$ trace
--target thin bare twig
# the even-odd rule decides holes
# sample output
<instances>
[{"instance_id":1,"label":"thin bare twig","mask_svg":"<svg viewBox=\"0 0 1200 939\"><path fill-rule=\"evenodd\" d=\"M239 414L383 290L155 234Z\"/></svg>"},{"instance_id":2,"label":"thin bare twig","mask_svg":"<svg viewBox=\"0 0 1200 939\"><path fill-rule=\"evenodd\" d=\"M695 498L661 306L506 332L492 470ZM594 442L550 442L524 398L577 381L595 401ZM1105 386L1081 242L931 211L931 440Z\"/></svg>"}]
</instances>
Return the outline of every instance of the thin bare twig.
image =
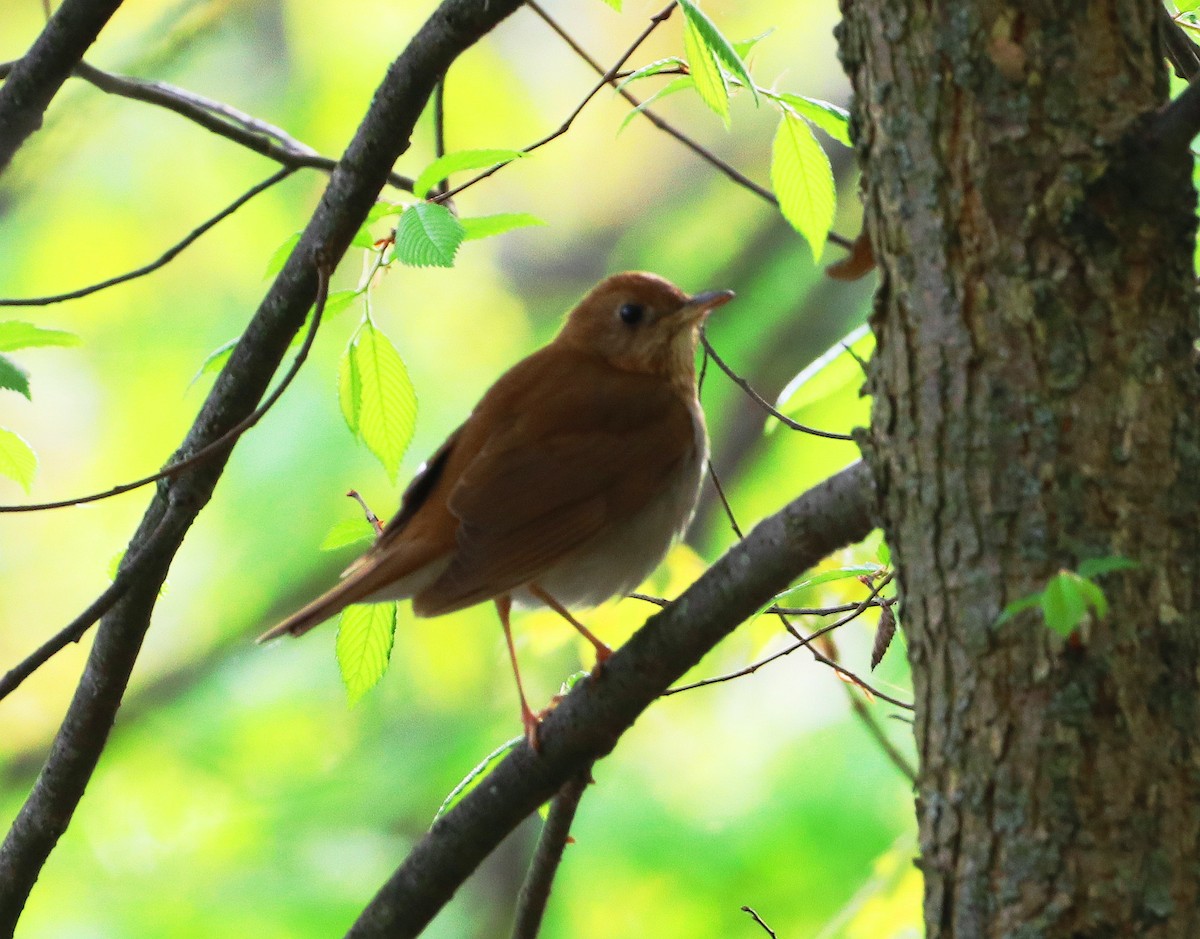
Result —
<instances>
[{"instance_id":1,"label":"thin bare twig","mask_svg":"<svg viewBox=\"0 0 1200 939\"><path fill-rule=\"evenodd\" d=\"M676 128L650 109L642 107L642 102L625 88L616 87L626 73L618 72L608 78L608 83L612 85L622 97L643 115L655 127L675 139L736 183L773 205L778 206L778 200L772 192L749 178L697 141ZM585 62L600 75L608 74L602 65L595 59L552 17L534 0L526 0L526 4ZM848 250L852 244L851 240L831 231L827 240ZM672 74L676 70L665 70L657 74Z\"/></svg>"},{"instance_id":2,"label":"thin bare twig","mask_svg":"<svg viewBox=\"0 0 1200 939\"><path fill-rule=\"evenodd\" d=\"M289 369L276 387L256 409L218 438L187 457L165 467L157 472L131 482L119 485L105 491L53 502L23 505L0 505L0 513L12 513L42 511L95 502L128 492L154 482L174 476L233 445L240 436L256 424L274 405L299 372L314 342L327 296L330 272L324 268L318 268L318 286L315 304L309 329Z\"/></svg>"},{"instance_id":3,"label":"thin bare twig","mask_svg":"<svg viewBox=\"0 0 1200 939\"><path fill-rule=\"evenodd\" d=\"M184 238L169 248L155 260L133 270L85 287L62 293L35 298L0 298L0 307L44 306L84 297L100 291L147 275L163 267L222 220L229 217L257 195L272 187L294 173L293 169L285 167L248 190L227 206L187 234Z\"/></svg>"},{"instance_id":4,"label":"thin bare twig","mask_svg":"<svg viewBox=\"0 0 1200 939\"><path fill-rule=\"evenodd\" d=\"M155 105L171 111L214 133L291 169L309 168L332 173L337 161L321 154L276 126L223 103L167 83L147 81L104 71L81 61L71 73L107 93ZM398 189L411 192L413 179L391 171L387 183ZM16 62L0 63L0 78L4 78L15 66Z\"/></svg>"},{"instance_id":5,"label":"thin bare twig","mask_svg":"<svg viewBox=\"0 0 1200 939\"><path fill-rule=\"evenodd\" d=\"M736 671L671 688L662 693L664 697L685 691L725 682L754 673L764 666L806 647L820 661L830 666L881 699L911 710L913 707L876 690L811 645L816 639L845 625L857 617L868 608L879 593L892 580L890 575L873 587L869 596L855 606L844 616L806 636L802 636L790 623L784 623L797 642Z\"/></svg>"},{"instance_id":6,"label":"thin bare twig","mask_svg":"<svg viewBox=\"0 0 1200 939\"><path fill-rule=\"evenodd\" d=\"M834 615L850 611L857 608L858 604L854 603L850 603L836 606L807 608L772 606L765 609L763 613L772 615L780 613L791 616L821 616ZM635 599L655 605L661 608L668 606L670 601L664 598L641 593L632 593L627 595L631 599ZM876 598L870 602L868 606L879 606L886 602Z\"/></svg>"},{"instance_id":7,"label":"thin bare twig","mask_svg":"<svg viewBox=\"0 0 1200 939\"><path fill-rule=\"evenodd\" d=\"M615 64L605 71L597 84L593 87L562 124L556 130L522 149L521 153L529 153L549 143L566 133L579 115L596 94L612 81L621 68L656 28L670 16L676 5L675 0L671 0L663 9L650 18L649 24L638 36L619 58ZM458 186L436 196L430 201L443 202L492 175L508 164L504 163L492 167L473 177Z\"/></svg>"},{"instance_id":8,"label":"thin bare twig","mask_svg":"<svg viewBox=\"0 0 1200 939\"><path fill-rule=\"evenodd\" d=\"M711 459L707 461L708 473L736 537L741 541L745 536L735 517L723 486L713 466Z\"/></svg>"},{"instance_id":9,"label":"thin bare twig","mask_svg":"<svg viewBox=\"0 0 1200 939\"><path fill-rule=\"evenodd\" d=\"M852 435L825 431L813 428L795 421L780 412L765 399L743 378L732 369L719 355L712 346L703 328L700 329L700 336L704 349L722 371L752 399L769 414L791 429L828 439L852 441Z\"/></svg>"},{"instance_id":10,"label":"thin bare twig","mask_svg":"<svg viewBox=\"0 0 1200 939\"><path fill-rule=\"evenodd\" d=\"M777 934L765 923L754 909L744 904L740 909L744 912L748 913L754 920L772 939L777 939Z\"/></svg>"},{"instance_id":11,"label":"thin bare twig","mask_svg":"<svg viewBox=\"0 0 1200 939\"><path fill-rule=\"evenodd\" d=\"M570 828L582 797L591 779L590 764L566 783L553 799L527 874L519 894L512 939L537 939L556 873L569 838Z\"/></svg>"},{"instance_id":12,"label":"thin bare twig","mask_svg":"<svg viewBox=\"0 0 1200 939\"><path fill-rule=\"evenodd\" d=\"M0 678L0 701L12 693L29 677L66 646L79 641L89 628L97 622L124 594L140 572L142 559L154 554L157 532L152 534L137 557L125 559L109 587L78 616Z\"/></svg>"}]
</instances>

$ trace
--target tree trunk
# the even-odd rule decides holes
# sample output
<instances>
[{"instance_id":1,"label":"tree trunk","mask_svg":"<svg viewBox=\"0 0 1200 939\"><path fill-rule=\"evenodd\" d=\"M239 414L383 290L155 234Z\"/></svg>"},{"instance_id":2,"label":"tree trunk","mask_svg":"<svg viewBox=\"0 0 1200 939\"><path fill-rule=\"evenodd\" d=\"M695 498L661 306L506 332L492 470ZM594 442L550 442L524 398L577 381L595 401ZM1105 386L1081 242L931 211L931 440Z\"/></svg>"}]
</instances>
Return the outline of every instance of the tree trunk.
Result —
<instances>
[{"instance_id":1,"label":"tree trunk","mask_svg":"<svg viewBox=\"0 0 1200 939\"><path fill-rule=\"evenodd\" d=\"M1164 143L1154 117L1168 95L1156 0L1038 3L989 0L843 0L842 51L856 96L855 121L868 225L882 273L873 319L879 349L872 363L873 422L863 446L877 483L887 538L898 566L917 708L915 729L921 758L917 804L929 939L989 937L1200 937L1200 402L1194 351L1194 196L1187 145ZM1125 556L1141 566L1099 579L1112 606L1107 617L1092 616L1066 641L1046 627L1036 608L997 626L1004 605L1040 590L1057 571L1106 556Z\"/></svg>"}]
</instances>

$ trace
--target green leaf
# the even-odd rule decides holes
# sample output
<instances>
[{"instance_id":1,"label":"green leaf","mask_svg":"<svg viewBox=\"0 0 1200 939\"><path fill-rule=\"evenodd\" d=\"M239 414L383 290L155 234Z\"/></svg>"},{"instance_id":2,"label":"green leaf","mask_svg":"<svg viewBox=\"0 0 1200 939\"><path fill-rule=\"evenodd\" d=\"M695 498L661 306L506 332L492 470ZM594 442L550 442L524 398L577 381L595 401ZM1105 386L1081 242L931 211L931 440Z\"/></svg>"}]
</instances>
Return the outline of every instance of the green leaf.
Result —
<instances>
[{"instance_id":1,"label":"green leaf","mask_svg":"<svg viewBox=\"0 0 1200 939\"><path fill-rule=\"evenodd\" d=\"M1051 578L1042 592L1040 604L1047 627L1064 637L1068 636L1082 621L1087 614L1088 600L1080 585L1087 582L1070 572L1064 571Z\"/></svg>"},{"instance_id":2,"label":"green leaf","mask_svg":"<svg viewBox=\"0 0 1200 939\"><path fill-rule=\"evenodd\" d=\"M374 527L363 516L359 516L341 520L335 523L326 534L319 546L319 550L326 551L332 551L355 544L372 541L375 535Z\"/></svg>"},{"instance_id":3,"label":"green leaf","mask_svg":"<svg viewBox=\"0 0 1200 939\"><path fill-rule=\"evenodd\" d=\"M1013 618L1021 612L1038 606L1042 599L1042 593L1039 591L1016 600L1006 605L997 619L994 625L999 626Z\"/></svg>"},{"instance_id":4,"label":"green leaf","mask_svg":"<svg viewBox=\"0 0 1200 939\"><path fill-rule=\"evenodd\" d=\"M742 58L732 43L719 31L715 25L699 8L693 0L679 0L679 5L684 15L687 26L685 30L685 48L687 48L687 34L692 31L709 51L717 63L729 71L733 77L749 88L756 103L759 99L756 86ZM727 83L722 75L722 82L726 89L726 110L728 90ZM689 49L688 54L691 63L692 53Z\"/></svg>"},{"instance_id":5,"label":"green leaf","mask_svg":"<svg viewBox=\"0 0 1200 939\"><path fill-rule=\"evenodd\" d=\"M338 379L338 389L339 405L348 428L357 438L359 429L359 416L362 398L362 383L354 350L354 339L353 336L339 360Z\"/></svg>"},{"instance_id":6,"label":"green leaf","mask_svg":"<svg viewBox=\"0 0 1200 939\"><path fill-rule=\"evenodd\" d=\"M694 87L693 77L689 75L677 77L628 112L626 114L618 128L618 134L622 131L636 115L647 108L658 100L685 89Z\"/></svg>"},{"instance_id":7,"label":"green leaf","mask_svg":"<svg viewBox=\"0 0 1200 939\"><path fill-rule=\"evenodd\" d=\"M690 72L696 90L706 105L720 117L727 127L729 123L729 90L727 80L716 55L699 30L696 18L689 14L689 9L698 13L691 3L680 3L684 13L684 45Z\"/></svg>"},{"instance_id":8,"label":"green leaf","mask_svg":"<svg viewBox=\"0 0 1200 939\"><path fill-rule=\"evenodd\" d=\"M346 289L330 293L327 297L323 312L323 321L327 321L349 307L364 291L354 289ZM297 335L302 337L306 330L301 330Z\"/></svg>"},{"instance_id":9,"label":"green leaf","mask_svg":"<svg viewBox=\"0 0 1200 939\"><path fill-rule=\"evenodd\" d=\"M805 119L785 110L778 128L772 149L771 179L783 216L809 242L815 260L819 261L833 220L836 203L834 180L828 159Z\"/></svg>"},{"instance_id":10,"label":"green leaf","mask_svg":"<svg viewBox=\"0 0 1200 939\"><path fill-rule=\"evenodd\" d=\"M436 159L423 169L414 182L413 193L419 198L425 198L439 182L456 172L473 169L489 168L498 164L504 164L526 156L522 151L509 149L472 149L448 153Z\"/></svg>"},{"instance_id":11,"label":"green leaf","mask_svg":"<svg viewBox=\"0 0 1200 939\"><path fill-rule=\"evenodd\" d=\"M31 400L31 395L27 372L5 356L0 355L0 389L13 390Z\"/></svg>"},{"instance_id":12,"label":"green leaf","mask_svg":"<svg viewBox=\"0 0 1200 939\"><path fill-rule=\"evenodd\" d=\"M369 226L369 222L365 222L358 230L352 239L351 246L363 249L370 249L374 247L376 240L375 236L371 232Z\"/></svg>"},{"instance_id":13,"label":"green leaf","mask_svg":"<svg viewBox=\"0 0 1200 939\"><path fill-rule=\"evenodd\" d=\"M302 233L297 231L286 239L272 254L266 266L263 279L269 278L279 273L291 253L298 244Z\"/></svg>"},{"instance_id":14,"label":"green leaf","mask_svg":"<svg viewBox=\"0 0 1200 939\"><path fill-rule=\"evenodd\" d=\"M605 3L617 12L621 12L622 6L622 0L603 0L604 4Z\"/></svg>"},{"instance_id":15,"label":"green leaf","mask_svg":"<svg viewBox=\"0 0 1200 939\"><path fill-rule=\"evenodd\" d=\"M1078 568L1078 574L1082 577L1092 579L1115 571L1139 568L1138 562L1122 556L1107 556L1082 561Z\"/></svg>"},{"instance_id":16,"label":"green leaf","mask_svg":"<svg viewBox=\"0 0 1200 939\"><path fill-rule=\"evenodd\" d=\"M867 575L878 575L881 571L881 566L874 564L854 565L822 572L804 580L799 583L776 595L772 602L777 603L783 599L794 595L806 589L826 583Z\"/></svg>"},{"instance_id":17,"label":"green leaf","mask_svg":"<svg viewBox=\"0 0 1200 939\"><path fill-rule=\"evenodd\" d=\"M783 104L789 109L817 126L835 140L848 147L852 145L849 135L849 113L845 109L823 100L789 93L767 93L769 96Z\"/></svg>"},{"instance_id":18,"label":"green leaf","mask_svg":"<svg viewBox=\"0 0 1200 939\"><path fill-rule=\"evenodd\" d=\"M731 44L737 55L744 61L748 58L751 52L757 44L774 32L774 28L770 28L757 36L742 40L734 41Z\"/></svg>"},{"instance_id":19,"label":"green leaf","mask_svg":"<svg viewBox=\"0 0 1200 939\"><path fill-rule=\"evenodd\" d=\"M194 384L203 375L217 372L224 367L241 337L239 336L225 342L209 353L192 379L190 384Z\"/></svg>"},{"instance_id":20,"label":"green leaf","mask_svg":"<svg viewBox=\"0 0 1200 939\"><path fill-rule=\"evenodd\" d=\"M672 56L654 61L634 71L625 77L614 89L614 93L618 92L633 82L672 69L683 69L687 66L683 59L676 56Z\"/></svg>"},{"instance_id":21,"label":"green leaf","mask_svg":"<svg viewBox=\"0 0 1200 939\"><path fill-rule=\"evenodd\" d=\"M874 348L874 337L866 324L857 328L808 365L785 386L776 403L776 409L794 419L806 408L835 394L842 393L861 386L865 378L859 362L845 350L847 346L860 358L868 358ZM782 426L776 418L769 418L765 425L766 432L770 433Z\"/></svg>"},{"instance_id":22,"label":"green leaf","mask_svg":"<svg viewBox=\"0 0 1200 939\"><path fill-rule=\"evenodd\" d=\"M349 344L339 369L339 399L347 424L356 435L378 458L394 482L403 455L411 440L415 426L417 402L415 392L401 357L390 340L369 321L365 320Z\"/></svg>"},{"instance_id":23,"label":"green leaf","mask_svg":"<svg viewBox=\"0 0 1200 939\"><path fill-rule=\"evenodd\" d=\"M501 234L520 227L539 226L547 224L541 219L528 213L502 213L487 216L459 219L464 231L464 240L474 240Z\"/></svg>"},{"instance_id":24,"label":"green leaf","mask_svg":"<svg viewBox=\"0 0 1200 939\"><path fill-rule=\"evenodd\" d=\"M53 346L75 346L81 343L80 337L73 333L67 331L43 328L23 321L2 321L0 325L0 352L14 351L23 348Z\"/></svg>"},{"instance_id":25,"label":"green leaf","mask_svg":"<svg viewBox=\"0 0 1200 939\"><path fill-rule=\"evenodd\" d=\"M397 230L395 249L396 257L409 266L423 267L428 266L453 267L456 251L466 235L462 225L443 205L421 202L410 207L401 215Z\"/></svg>"},{"instance_id":26,"label":"green leaf","mask_svg":"<svg viewBox=\"0 0 1200 939\"><path fill-rule=\"evenodd\" d=\"M885 539L881 536L876 552L876 558L883 566L888 567L891 565L891 556L890 549Z\"/></svg>"},{"instance_id":27,"label":"green leaf","mask_svg":"<svg viewBox=\"0 0 1200 939\"><path fill-rule=\"evenodd\" d=\"M489 754L468 773L448 794L434 816L434 824L458 804L467 794L480 784L501 761L504 757L524 740L524 736L511 739L498 747Z\"/></svg>"},{"instance_id":28,"label":"green leaf","mask_svg":"<svg viewBox=\"0 0 1200 939\"><path fill-rule=\"evenodd\" d=\"M372 206L368 213L366 224L371 224L391 215L399 215L407 208L406 204L400 203L378 202Z\"/></svg>"},{"instance_id":29,"label":"green leaf","mask_svg":"<svg viewBox=\"0 0 1200 939\"><path fill-rule=\"evenodd\" d=\"M387 669L393 644L397 618L397 604L393 602L370 604L358 604L347 607L341 614L336 642L336 654L343 682L347 690L349 703L353 706L377 683Z\"/></svg>"},{"instance_id":30,"label":"green leaf","mask_svg":"<svg viewBox=\"0 0 1200 939\"><path fill-rule=\"evenodd\" d=\"M37 457L33 450L21 436L10 430L0 428L0 474L18 482L28 494L37 468Z\"/></svg>"}]
</instances>

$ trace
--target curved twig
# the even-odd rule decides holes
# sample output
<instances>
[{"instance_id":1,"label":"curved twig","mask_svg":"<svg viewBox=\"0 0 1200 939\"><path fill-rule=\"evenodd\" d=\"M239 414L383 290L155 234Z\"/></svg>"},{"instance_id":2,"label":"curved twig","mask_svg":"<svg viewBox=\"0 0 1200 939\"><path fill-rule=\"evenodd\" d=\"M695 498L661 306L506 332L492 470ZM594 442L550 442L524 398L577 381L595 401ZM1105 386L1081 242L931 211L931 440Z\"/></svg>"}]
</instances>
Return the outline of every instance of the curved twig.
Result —
<instances>
[{"instance_id":1,"label":"curved twig","mask_svg":"<svg viewBox=\"0 0 1200 939\"><path fill-rule=\"evenodd\" d=\"M42 511L96 502L137 489L154 482L174 476L234 444L240 436L256 424L278 400L296 376L307 357L316 336L328 291L329 271L319 266L317 296L310 327L292 365L276 387L260 406L219 437L188 457L171 464L154 473L131 482L115 486L108 490L59 501L24 505L0 505L0 513L13 513Z\"/></svg>"},{"instance_id":2,"label":"curved twig","mask_svg":"<svg viewBox=\"0 0 1200 939\"><path fill-rule=\"evenodd\" d=\"M754 401L772 416L791 429L828 439L851 441L855 438L851 435L820 430L800 423L784 415L767 401L743 378L732 369L719 355L712 346L703 328L700 329L700 336L704 349L722 371Z\"/></svg>"},{"instance_id":3,"label":"curved twig","mask_svg":"<svg viewBox=\"0 0 1200 939\"><path fill-rule=\"evenodd\" d=\"M35 298L0 298L0 307L44 306L80 298L147 275L163 267L221 221L230 216L256 196L290 176L296 170L285 167L248 190L219 212L188 233L183 239L172 246L155 260L138 268L91 285L62 293Z\"/></svg>"},{"instance_id":4,"label":"curved twig","mask_svg":"<svg viewBox=\"0 0 1200 939\"><path fill-rule=\"evenodd\" d=\"M579 115L596 94L612 81L614 77L625 63L658 26L669 18L676 5L675 0L671 0L663 9L650 18L650 22L619 58L616 63L604 72L600 80L588 93L561 125L554 131L522 149L521 153L530 153L551 142L566 133ZM506 163L502 163L480 173L457 186L435 196L429 201L442 202L451 199L459 193L498 172Z\"/></svg>"}]
</instances>

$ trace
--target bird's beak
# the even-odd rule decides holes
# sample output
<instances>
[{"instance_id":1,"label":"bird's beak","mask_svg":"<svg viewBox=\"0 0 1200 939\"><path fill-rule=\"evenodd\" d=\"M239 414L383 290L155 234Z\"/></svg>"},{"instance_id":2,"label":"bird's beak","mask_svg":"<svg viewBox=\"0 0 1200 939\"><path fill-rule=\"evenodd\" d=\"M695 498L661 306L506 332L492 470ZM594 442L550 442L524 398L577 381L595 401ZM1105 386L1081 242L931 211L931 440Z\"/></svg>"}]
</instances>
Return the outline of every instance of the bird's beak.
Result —
<instances>
[{"instance_id":1,"label":"bird's beak","mask_svg":"<svg viewBox=\"0 0 1200 939\"><path fill-rule=\"evenodd\" d=\"M697 294L689 298L680 310L681 315L689 322L700 322L713 310L725 304L735 297L735 293L730 290L721 290L719 291L709 291Z\"/></svg>"}]
</instances>

